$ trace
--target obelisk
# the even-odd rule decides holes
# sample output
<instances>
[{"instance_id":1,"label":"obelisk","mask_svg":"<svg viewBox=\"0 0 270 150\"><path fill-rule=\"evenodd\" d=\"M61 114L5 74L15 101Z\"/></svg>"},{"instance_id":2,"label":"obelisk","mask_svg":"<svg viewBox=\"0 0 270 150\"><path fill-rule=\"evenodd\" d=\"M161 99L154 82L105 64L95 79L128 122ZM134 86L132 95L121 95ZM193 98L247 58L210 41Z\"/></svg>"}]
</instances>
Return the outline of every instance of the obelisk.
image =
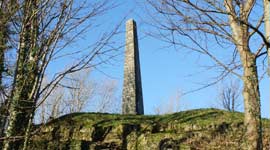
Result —
<instances>
[{"instance_id":1,"label":"obelisk","mask_svg":"<svg viewBox=\"0 0 270 150\"><path fill-rule=\"evenodd\" d=\"M131 19L126 22L126 39L125 54L124 75L124 81L122 97L122 113L125 114L144 114L143 101L142 87L141 80L140 66L139 55L138 43L136 27L136 22L132 19Z\"/></svg>"}]
</instances>

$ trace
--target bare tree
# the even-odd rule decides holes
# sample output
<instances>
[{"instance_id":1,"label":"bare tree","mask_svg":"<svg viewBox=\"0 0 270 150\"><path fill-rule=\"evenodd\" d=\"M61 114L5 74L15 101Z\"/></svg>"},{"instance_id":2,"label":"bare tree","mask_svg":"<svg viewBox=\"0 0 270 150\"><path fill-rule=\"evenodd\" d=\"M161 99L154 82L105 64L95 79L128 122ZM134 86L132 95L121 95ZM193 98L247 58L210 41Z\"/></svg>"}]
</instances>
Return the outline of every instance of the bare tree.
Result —
<instances>
[{"instance_id":1,"label":"bare tree","mask_svg":"<svg viewBox=\"0 0 270 150\"><path fill-rule=\"evenodd\" d=\"M49 120L56 118L62 115L77 112L81 112L93 98L95 94L96 87L96 83L91 79L89 78L90 74L90 70L89 69L85 69L68 75L67 76L51 93L46 99L44 102L40 103L40 105L37 109L35 115L36 120L35 122L41 123L45 123ZM44 83L45 86L48 83Z\"/></svg>"},{"instance_id":2,"label":"bare tree","mask_svg":"<svg viewBox=\"0 0 270 150\"><path fill-rule=\"evenodd\" d=\"M64 86L68 86L66 88L66 97L65 95L66 101L66 105L69 110L65 113L70 113L79 112L83 110L87 105L94 95L94 92L96 92L96 84L93 80L89 79L90 72L89 68L88 70L86 70L70 74L64 82Z\"/></svg>"},{"instance_id":3,"label":"bare tree","mask_svg":"<svg viewBox=\"0 0 270 150\"><path fill-rule=\"evenodd\" d=\"M211 68L219 69L220 74L215 81L206 85L205 87L211 86L224 78L231 73L243 81L243 94L245 110L246 141L244 145L246 149L262 149L262 134L260 104L260 99L258 75L257 69L258 69L257 61L266 54L265 46L269 46L269 42L264 35L260 27L264 24L263 19L263 9L261 4L255 0L247 0L243 1L235 0L226 0L222 1L208 0L164 0L156 1L148 0L149 4L158 12L156 16L151 16L155 23L152 25L158 28L157 34L153 35L172 44L176 47L180 45L182 49L185 48L210 58L215 65L211 66ZM225 55L230 57L224 58Z\"/></svg>"},{"instance_id":4,"label":"bare tree","mask_svg":"<svg viewBox=\"0 0 270 150\"><path fill-rule=\"evenodd\" d=\"M48 0L44 1L36 0L25 0L21 1L15 0L4 0L0 3L2 9L2 4L11 4L8 2L13 2L17 9L11 14L9 22L11 31L7 42L12 44L12 52L16 54L17 59L13 63L15 67L12 81L9 81L12 86L10 92L5 100L7 110L3 113L9 117L1 125L1 129L5 129L5 137L2 137L4 150L11 149L18 149L24 139L24 149L26 149L29 137L33 118L36 107L39 106L68 74L87 68L94 67L107 61L114 56L116 48L110 42L113 36L118 33L118 26L110 31L104 34L94 42L82 49L71 50L68 46L80 38L80 35L95 27L95 23L96 19L109 10L116 6L113 1L103 0L96 2L84 0L83 1L65 0ZM55 72L48 84L42 87L41 84L48 67L52 62L62 58L69 58L70 66L66 69ZM0 41L3 41L5 37L1 37ZM39 103L37 104L38 99Z\"/></svg>"},{"instance_id":5,"label":"bare tree","mask_svg":"<svg viewBox=\"0 0 270 150\"><path fill-rule=\"evenodd\" d=\"M50 95L37 109L35 115L35 123L45 123L51 120L59 117L63 115L72 113L77 112L87 111L102 112L106 112L115 113L120 112L119 107L120 109L120 100L117 94L117 86L116 81L112 80L97 81L90 77L91 70L82 70L78 72L68 75L53 91Z\"/></svg>"},{"instance_id":6,"label":"bare tree","mask_svg":"<svg viewBox=\"0 0 270 150\"><path fill-rule=\"evenodd\" d=\"M270 43L270 4L269 0L265 0L263 1L264 5L263 3L264 7L264 16L265 28L265 32L266 40ZM270 78L270 46L269 44L267 46L266 44L266 48L268 53L268 75Z\"/></svg>"},{"instance_id":7,"label":"bare tree","mask_svg":"<svg viewBox=\"0 0 270 150\"><path fill-rule=\"evenodd\" d=\"M181 107L180 101L181 99L181 92L178 91L178 92L169 98L166 102L159 105L155 107L154 108L154 113L159 115L162 114L170 114L175 112L179 112Z\"/></svg>"},{"instance_id":8,"label":"bare tree","mask_svg":"<svg viewBox=\"0 0 270 150\"><path fill-rule=\"evenodd\" d=\"M8 68L6 65L6 61L7 59L5 55L8 50L10 46L10 44L8 41L9 38L11 33L10 32L10 27L9 23L11 22L12 17L18 8L17 7L14 0L3 0L1 1L0 2L0 115L0 136L1 138L4 134L4 130L3 126L5 125L5 121L7 118L7 109L6 107L7 103L6 101L8 93L8 88L7 88L5 79L8 75Z\"/></svg>"},{"instance_id":9,"label":"bare tree","mask_svg":"<svg viewBox=\"0 0 270 150\"><path fill-rule=\"evenodd\" d=\"M239 82L235 81L232 81L228 84L226 84L222 86L218 97L221 102L222 107L227 110L232 112L236 111L241 104L239 100L240 92L241 94L240 89Z\"/></svg>"},{"instance_id":10,"label":"bare tree","mask_svg":"<svg viewBox=\"0 0 270 150\"><path fill-rule=\"evenodd\" d=\"M35 113L35 123L45 123L52 119L53 119L65 114L65 105L64 98L65 92L63 87L59 86L54 89L54 90L50 95L37 109Z\"/></svg>"},{"instance_id":11,"label":"bare tree","mask_svg":"<svg viewBox=\"0 0 270 150\"><path fill-rule=\"evenodd\" d=\"M109 79L102 81L98 88L96 100L96 110L94 110L98 112L117 113L121 112L120 107L121 109L121 102L120 104L121 99L119 95L117 95L117 90L118 90L117 86L117 82L114 80Z\"/></svg>"}]
</instances>

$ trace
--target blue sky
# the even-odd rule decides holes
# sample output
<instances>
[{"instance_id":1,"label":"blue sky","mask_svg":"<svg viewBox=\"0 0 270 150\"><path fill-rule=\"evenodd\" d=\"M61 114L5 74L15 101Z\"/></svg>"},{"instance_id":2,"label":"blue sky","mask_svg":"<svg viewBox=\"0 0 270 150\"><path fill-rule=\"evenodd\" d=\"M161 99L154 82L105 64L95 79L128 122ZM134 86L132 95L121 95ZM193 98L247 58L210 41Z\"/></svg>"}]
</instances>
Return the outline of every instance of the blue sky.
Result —
<instances>
[{"instance_id":1,"label":"blue sky","mask_svg":"<svg viewBox=\"0 0 270 150\"><path fill-rule=\"evenodd\" d=\"M119 0L119 7L115 9L111 10L111 12L99 20L103 25L101 30L106 30L111 28L113 23L114 25L125 17L127 21L130 17L136 20L137 24L139 40L141 71L144 101L145 114L154 114L154 107L161 105L180 92L186 92L200 87L204 84L210 81L212 77L216 75L216 70L209 71L202 67L204 65L211 64L211 60L200 56L195 53L190 53L187 51L172 47L169 47L168 44L147 35L146 33L153 29L144 22L147 17L142 8L142 1L130 0ZM201 108L207 108L212 107L221 108L221 107L218 101L218 89L223 85L220 83L211 87L185 95L180 98L180 109L183 110ZM103 71L103 73L96 71L91 75L98 80L106 78L111 78L118 81L119 90L119 94L121 94L123 82L124 48L121 49L122 54L113 63L113 65L103 65L98 68ZM262 107L262 117L269 117L269 84L269 80L266 76L260 83ZM119 43L124 43L125 38L125 34L122 34L117 37ZM91 35L84 37L84 41L92 41ZM125 30L125 25L121 24L121 29ZM82 45L83 41L76 46ZM238 110L243 110L243 105L242 107Z\"/></svg>"}]
</instances>

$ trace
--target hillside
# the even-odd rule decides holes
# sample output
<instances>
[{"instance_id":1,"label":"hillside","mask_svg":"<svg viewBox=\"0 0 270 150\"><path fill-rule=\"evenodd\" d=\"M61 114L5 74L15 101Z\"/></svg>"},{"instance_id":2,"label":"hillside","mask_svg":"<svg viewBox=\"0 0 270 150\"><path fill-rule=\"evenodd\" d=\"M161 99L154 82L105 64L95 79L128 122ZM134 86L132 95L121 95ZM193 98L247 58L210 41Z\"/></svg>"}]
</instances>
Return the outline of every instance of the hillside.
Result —
<instances>
[{"instance_id":1,"label":"hillside","mask_svg":"<svg viewBox=\"0 0 270 150\"><path fill-rule=\"evenodd\" d=\"M46 149L51 150L55 149L94 150L99 150L104 149L108 150L119 149L137 150L180 149L216 149L220 150L225 149L240 149L241 145L243 142L243 113L231 113L226 111L214 109L199 109L195 110L185 111L169 115L155 116L116 115L112 114L86 113L77 113L64 116L50 122L37 128L31 142L31 149ZM264 134L264 143L265 149L269 149L269 144L270 121L263 119Z\"/></svg>"}]
</instances>

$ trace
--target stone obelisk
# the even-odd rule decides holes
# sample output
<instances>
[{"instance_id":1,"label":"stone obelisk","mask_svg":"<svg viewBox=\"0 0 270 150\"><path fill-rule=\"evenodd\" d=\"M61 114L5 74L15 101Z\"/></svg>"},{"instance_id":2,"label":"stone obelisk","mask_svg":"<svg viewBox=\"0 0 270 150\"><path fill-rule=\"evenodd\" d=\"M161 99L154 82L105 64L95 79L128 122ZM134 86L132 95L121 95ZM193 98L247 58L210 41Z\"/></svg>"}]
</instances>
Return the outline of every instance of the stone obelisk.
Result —
<instances>
[{"instance_id":1,"label":"stone obelisk","mask_svg":"<svg viewBox=\"0 0 270 150\"><path fill-rule=\"evenodd\" d=\"M141 81L140 64L139 58L138 39L137 40L136 22L132 19L131 19L126 22L126 39L125 54L124 75L124 81L122 97L122 113L125 114L144 114L143 102L143 98Z\"/></svg>"}]
</instances>

